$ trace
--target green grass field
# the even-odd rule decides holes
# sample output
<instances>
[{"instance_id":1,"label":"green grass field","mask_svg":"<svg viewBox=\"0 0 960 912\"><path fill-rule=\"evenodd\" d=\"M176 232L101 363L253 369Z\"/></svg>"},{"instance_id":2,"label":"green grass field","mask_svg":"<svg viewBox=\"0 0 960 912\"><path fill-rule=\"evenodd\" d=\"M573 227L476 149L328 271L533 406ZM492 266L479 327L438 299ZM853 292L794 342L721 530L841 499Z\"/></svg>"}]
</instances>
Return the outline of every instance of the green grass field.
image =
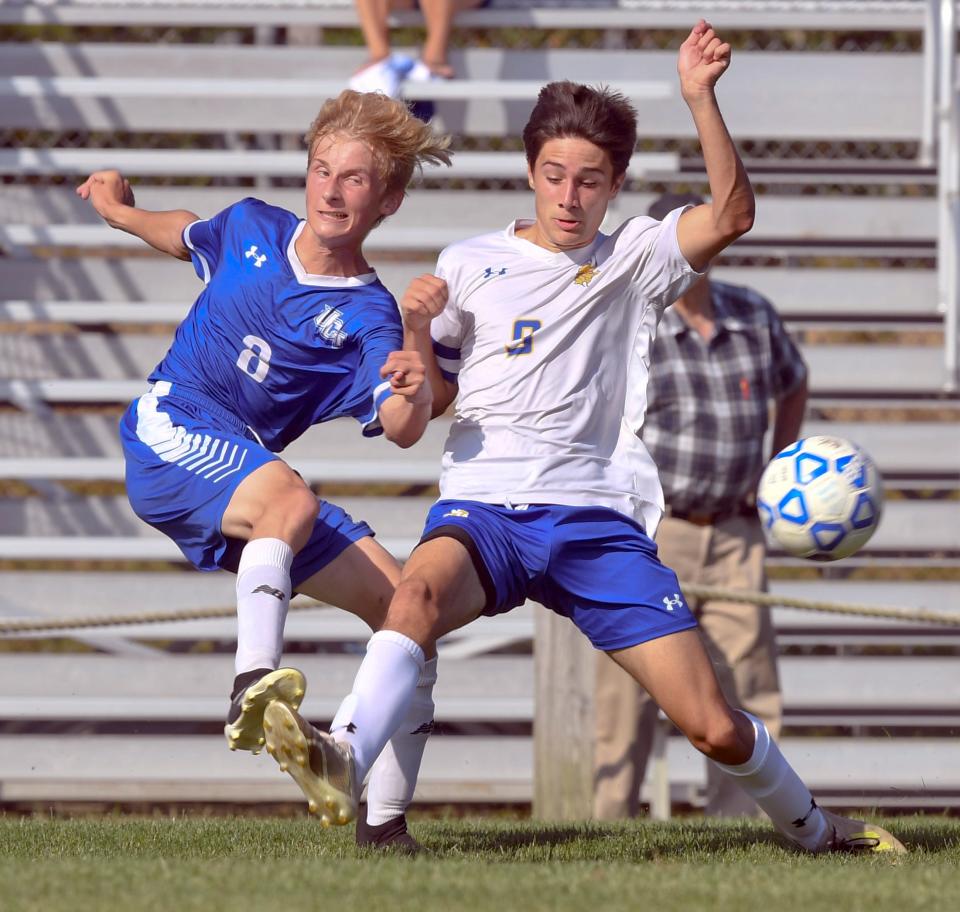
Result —
<instances>
[{"instance_id":1,"label":"green grass field","mask_svg":"<svg viewBox=\"0 0 960 912\"><path fill-rule=\"evenodd\" d=\"M794 853L763 823L690 820L659 824L643 821L621 825L544 825L525 822L482 819L414 822L411 829L430 852L413 859L357 852L352 827L325 832L312 819L111 817L72 819L0 816L0 907L4 912L82 910L282 910L295 912L326 908L368 910L572 910L598 912L615 909L674 910L829 910L833 912L960 909L960 820L930 816L897 818L886 823L912 850L907 857L811 857Z\"/></svg>"}]
</instances>

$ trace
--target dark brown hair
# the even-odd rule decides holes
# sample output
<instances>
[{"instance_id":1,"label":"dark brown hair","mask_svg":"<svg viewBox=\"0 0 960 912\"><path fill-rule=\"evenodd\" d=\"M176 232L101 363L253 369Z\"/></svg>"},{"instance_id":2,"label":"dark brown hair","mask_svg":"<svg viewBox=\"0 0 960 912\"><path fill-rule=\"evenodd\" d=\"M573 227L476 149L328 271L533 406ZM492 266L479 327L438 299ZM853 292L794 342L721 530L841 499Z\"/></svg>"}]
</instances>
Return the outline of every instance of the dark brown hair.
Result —
<instances>
[{"instance_id":1,"label":"dark brown hair","mask_svg":"<svg viewBox=\"0 0 960 912\"><path fill-rule=\"evenodd\" d=\"M635 109L624 96L605 87L596 88L568 81L551 82L540 90L537 101L523 132L523 140L528 164L532 170L543 145L550 139L578 136L606 151L613 167L614 179L625 172L636 144L637 115Z\"/></svg>"}]
</instances>

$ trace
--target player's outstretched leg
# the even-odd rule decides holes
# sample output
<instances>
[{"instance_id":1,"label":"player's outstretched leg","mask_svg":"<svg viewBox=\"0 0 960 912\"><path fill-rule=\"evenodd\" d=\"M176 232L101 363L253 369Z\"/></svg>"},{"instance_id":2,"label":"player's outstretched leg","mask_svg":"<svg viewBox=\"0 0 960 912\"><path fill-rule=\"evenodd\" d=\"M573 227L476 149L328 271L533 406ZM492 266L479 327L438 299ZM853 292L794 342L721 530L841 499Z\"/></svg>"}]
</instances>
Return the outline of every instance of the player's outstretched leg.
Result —
<instances>
[{"instance_id":1,"label":"player's outstretched leg","mask_svg":"<svg viewBox=\"0 0 960 912\"><path fill-rule=\"evenodd\" d=\"M277 701L269 704L264 715L264 728L267 750L279 764L281 770L289 773L307 797L309 812L320 815L322 826L345 825L356 818L359 790L352 750L349 745L336 742L330 735L315 728L284 702Z\"/></svg>"},{"instance_id":2,"label":"player's outstretched leg","mask_svg":"<svg viewBox=\"0 0 960 912\"><path fill-rule=\"evenodd\" d=\"M295 668L260 668L238 675L235 680L224 731L230 750L248 750L258 753L265 743L264 728L264 712L272 701L280 701L296 709L300 706L304 695L306 684L303 674Z\"/></svg>"},{"instance_id":3,"label":"player's outstretched leg","mask_svg":"<svg viewBox=\"0 0 960 912\"><path fill-rule=\"evenodd\" d=\"M608 653L641 684L697 749L707 756L721 772L732 778L769 817L776 828L800 848L813 853L839 851L902 852L906 849L886 831L825 812L817 805L807 787L781 753L762 721L743 711L733 710L724 698L711 663L696 629L689 629Z\"/></svg>"},{"instance_id":4,"label":"player's outstretched leg","mask_svg":"<svg viewBox=\"0 0 960 912\"><path fill-rule=\"evenodd\" d=\"M719 769L736 780L744 790L768 815L779 830L801 848L814 853L906 853L906 848L889 832L875 825L837 815L818 806L807 788L783 756L761 720L741 711L754 729L754 744L751 756L745 763L734 766L714 762Z\"/></svg>"}]
</instances>

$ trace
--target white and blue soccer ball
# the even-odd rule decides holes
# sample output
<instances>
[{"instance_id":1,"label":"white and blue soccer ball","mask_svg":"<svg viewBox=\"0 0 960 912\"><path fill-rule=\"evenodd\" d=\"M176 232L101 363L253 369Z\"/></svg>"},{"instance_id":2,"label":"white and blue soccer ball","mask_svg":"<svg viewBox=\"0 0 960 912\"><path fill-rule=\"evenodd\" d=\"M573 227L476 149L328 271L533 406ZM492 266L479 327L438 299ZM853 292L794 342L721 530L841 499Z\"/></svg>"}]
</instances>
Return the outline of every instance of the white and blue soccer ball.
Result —
<instances>
[{"instance_id":1,"label":"white and blue soccer ball","mask_svg":"<svg viewBox=\"0 0 960 912\"><path fill-rule=\"evenodd\" d=\"M874 462L862 448L847 440L825 436L814 436L801 439L786 447L771 460L761 478L757 493L757 507L768 543L798 557L821 561L835 561L854 554L871 538L880 521L883 501L882 481Z\"/></svg>"}]
</instances>

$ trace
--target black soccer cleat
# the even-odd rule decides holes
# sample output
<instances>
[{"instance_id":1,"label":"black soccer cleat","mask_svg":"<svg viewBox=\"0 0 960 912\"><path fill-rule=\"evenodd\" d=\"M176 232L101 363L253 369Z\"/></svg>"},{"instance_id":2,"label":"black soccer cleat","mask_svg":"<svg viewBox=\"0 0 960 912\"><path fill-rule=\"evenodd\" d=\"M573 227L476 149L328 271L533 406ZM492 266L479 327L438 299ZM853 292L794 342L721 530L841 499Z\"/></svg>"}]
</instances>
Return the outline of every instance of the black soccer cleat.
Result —
<instances>
[{"instance_id":1,"label":"black soccer cleat","mask_svg":"<svg viewBox=\"0 0 960 912\"><path fill-rule=\"evenodd\" d=\"M356 831L356 843L358 847L416 856L422 849L421 844L408 832L406 818L403 814L383 824L371 825L366 822L366 807L361 805L357 820Z\"/></svg>"}]
</instances>

